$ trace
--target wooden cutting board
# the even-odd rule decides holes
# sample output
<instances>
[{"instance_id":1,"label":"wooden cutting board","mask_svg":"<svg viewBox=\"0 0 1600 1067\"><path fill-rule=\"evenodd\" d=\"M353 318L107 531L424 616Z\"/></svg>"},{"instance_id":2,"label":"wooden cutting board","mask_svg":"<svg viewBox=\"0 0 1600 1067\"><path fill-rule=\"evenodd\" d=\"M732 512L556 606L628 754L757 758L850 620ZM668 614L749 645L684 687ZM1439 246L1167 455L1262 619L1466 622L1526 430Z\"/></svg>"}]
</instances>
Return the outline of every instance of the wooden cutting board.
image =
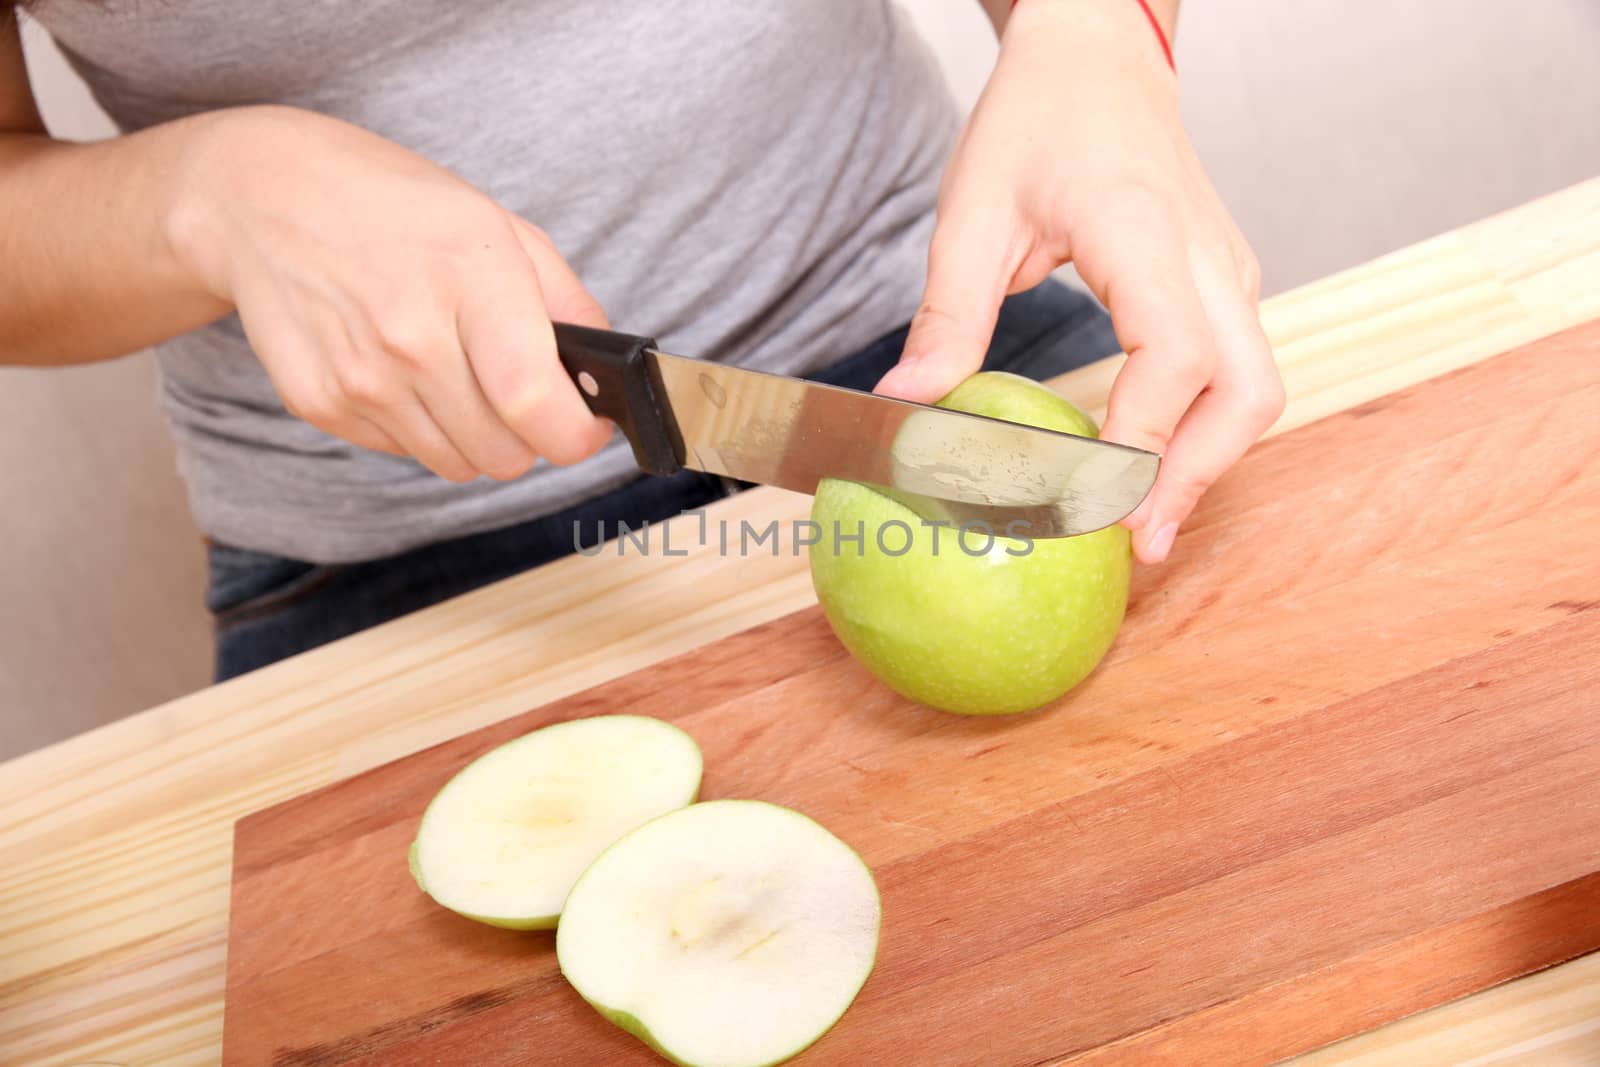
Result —
<instances>
[{"instance_id":1,"label":"wooden cutting board","mask_svg":"<svg viewBox=\"0 0 1600 1067\"><path fill-rule=\"evenodd\" d=\"M846 656L812 608L248 817L236 829L224 1055L228 1065L619 1065L661 1062L590 1009L558 976L551 934L491 930L442 911L414 888L405 852L427 800L463 764L495 744L549 722L605 712L644 712L680 723L706 752L705 797L759 797L805 810L862 852L883 889L884 927L878 966L854 1007L801 1065L1265 1064L1600 946L1600 323L1593 323L1275 438L1258 447L1210 494L1168 565L1140 570L1123 635L1098 673L1055 707L1023 717L965 720L914 706L889 693Z\"/></svg>"}]
</instances>

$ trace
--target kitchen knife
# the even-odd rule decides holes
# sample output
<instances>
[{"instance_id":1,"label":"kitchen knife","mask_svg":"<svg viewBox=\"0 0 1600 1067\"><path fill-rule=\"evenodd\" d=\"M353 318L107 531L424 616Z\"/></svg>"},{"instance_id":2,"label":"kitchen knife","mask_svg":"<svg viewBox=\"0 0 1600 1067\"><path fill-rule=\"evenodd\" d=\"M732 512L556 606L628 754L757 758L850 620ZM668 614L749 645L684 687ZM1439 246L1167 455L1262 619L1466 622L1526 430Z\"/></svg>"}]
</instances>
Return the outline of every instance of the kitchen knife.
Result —
<instances>
[{"instance_id":1,"label":"kitchen knife","mask_svg":"<svg viewBox=\"0 0 1600 1067\"><path fill-rule=\"evenodd\" d=\"M925 520L973 526L998 534L1037 539L1084 534L1114 524L1138 506L1154 483L1160 460L1157 454L1098 440L659 351L651 338L558 323L555 328L559 357L593 412L616 422L628 439L641 470L665 476L686 468L813 494L820 480L831 477L869 484L909 507Z\"/></svg>"}]
</instances>

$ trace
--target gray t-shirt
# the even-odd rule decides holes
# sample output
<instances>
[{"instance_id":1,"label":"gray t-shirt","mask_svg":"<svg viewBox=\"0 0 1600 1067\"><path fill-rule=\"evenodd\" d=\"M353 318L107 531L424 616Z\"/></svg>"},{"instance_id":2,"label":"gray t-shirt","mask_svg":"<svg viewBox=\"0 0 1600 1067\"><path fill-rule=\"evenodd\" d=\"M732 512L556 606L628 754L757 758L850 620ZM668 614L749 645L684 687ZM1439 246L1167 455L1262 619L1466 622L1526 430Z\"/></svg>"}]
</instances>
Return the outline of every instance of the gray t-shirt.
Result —
<instances>
[{"instance_id":1,"label":"gray t-shirt","mask_svg":"<svg viewBox=\"0 0 1600 1067\"><path fill-rule=\"evenodd\" d=\"M908 320L919 299L940 171L956 135L957 113L939 70L902 14L887 0L486 0L421 5L411 0L186 3L181 0L48 0L34 11L124 132L218 107L273 102L319 111L368 128L446 166L547 231L619 329L653 335L669 350L782 373L805 374L846 356ZM359 561L548 514L638 475L620 437L598 456L566 469L543 464L515 482L453 485L406 459L364 451L288 416L234 317L159 346L163 396L198 523L219 542L319 562Z\"/></svg>"}]
</instances>

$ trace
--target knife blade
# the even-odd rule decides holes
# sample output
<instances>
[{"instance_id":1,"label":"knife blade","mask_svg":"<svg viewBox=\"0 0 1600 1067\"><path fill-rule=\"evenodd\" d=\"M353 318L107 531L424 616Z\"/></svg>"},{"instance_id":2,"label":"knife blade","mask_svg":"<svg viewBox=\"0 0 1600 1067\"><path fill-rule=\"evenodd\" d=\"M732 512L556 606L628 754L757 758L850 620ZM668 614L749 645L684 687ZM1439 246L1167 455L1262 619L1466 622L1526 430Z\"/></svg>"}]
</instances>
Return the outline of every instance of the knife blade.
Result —
<instances>
[{"instance_id":1,"label":"knife blade","mask_svg":"<svg viewBox=\"0 0 1600 1067\"><path fill-rule=\"evenodd\" d=\"M924 520L981 527L993 533L1037 539L1078 535L1112 525L1136 508L1154 484L1161 457L1131 447L839 387L662 352L650 338L559 323L555 327L559 358L594 413L614 420L628 439L641 470L663 476L686 468L811 494L828 477L865 483L901 502Z\"/></svg>"}]
</instances>

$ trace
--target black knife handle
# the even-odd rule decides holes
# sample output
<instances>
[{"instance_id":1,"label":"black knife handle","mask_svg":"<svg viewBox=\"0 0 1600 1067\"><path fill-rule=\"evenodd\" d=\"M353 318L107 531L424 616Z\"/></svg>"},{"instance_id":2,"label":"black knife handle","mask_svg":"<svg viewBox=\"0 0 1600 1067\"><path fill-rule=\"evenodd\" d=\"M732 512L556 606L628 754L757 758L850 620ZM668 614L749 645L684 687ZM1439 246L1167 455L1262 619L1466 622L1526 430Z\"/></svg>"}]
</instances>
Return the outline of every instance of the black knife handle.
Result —
<instances>
[{"instance_id":1,"label":"black knife handle","mask_svg":"<svg viewBox=\"0 0 1600 1067\"><path fill-rule=\"evenodd\" d=\"M638 466L647 473L664 476L683 470L684 448L658 373L647 352L655 347L654 339L563 323L554 323L559 358L593 413L613 420L629 440Z\"/></svg>"}]
</instances>

